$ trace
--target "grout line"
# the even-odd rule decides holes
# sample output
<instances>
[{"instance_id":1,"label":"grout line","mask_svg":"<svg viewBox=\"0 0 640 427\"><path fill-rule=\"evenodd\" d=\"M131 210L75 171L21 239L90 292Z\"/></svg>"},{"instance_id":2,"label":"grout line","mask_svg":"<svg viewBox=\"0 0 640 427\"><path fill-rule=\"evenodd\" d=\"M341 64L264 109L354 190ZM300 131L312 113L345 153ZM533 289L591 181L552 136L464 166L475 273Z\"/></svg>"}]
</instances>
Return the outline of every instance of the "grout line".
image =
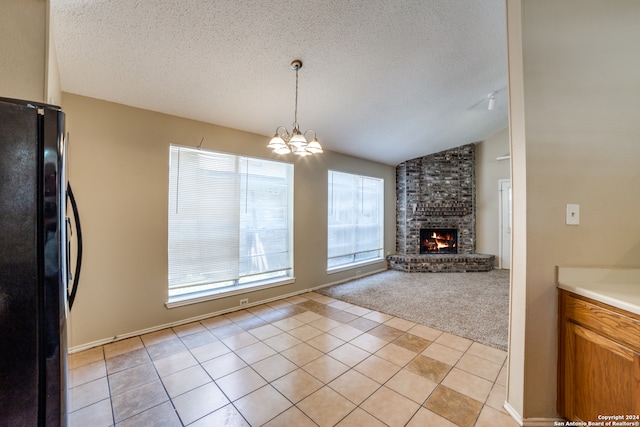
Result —
<instances>
[{"instance_id":1,"label":"grout line","mask_svg":"<svg viewBox=\"0 0 640 427\"><path fill-rule=\"evenodd\" d=\"M384 320L384 317L378 317L370 314L375 312L375 310L366 312L363 310L353 309L354 305L345 306L343 309L334 309L338 312L350 313L349 309L359 313L355 319L347 323L339 322L342 325L332 327L327 330L318 328L312 324L318 320L328 319L336 321L329 316L333 313L325 310L315 309L316 305L312 304L306 304L308 308L301 313L289 315L277 320L266 320L269 318L273 319L278 316L268 316L279 311L287 312L288 307L298 306L305 302L312 302L320 306L332 308L330 304L334 304L339 300L321 298L314 298L311 296L305 300L295 303L288 303L287 305L275 304L277 308L270 305L272 303L261 304L254 310L259 312L254 314L251 310L246 310L246 315L230 316L222 314L218 317L225 318L231 322L223 324L210 329L198 321L191 323L197 323L204 328L204 331L197 329L193 332L180 336L171 328L166 329L173 334L175 338L165 338L161 334L155 338L160 338L160 341L150 340L146 344L141 336L150 334L138 335L148 357L151 364L176 415L182 424L182 420L173 402L174 398L178 397L197 389L203 385L187 391L177 396L171 397L156 366L155 362L150 353L148 348L158 345L162 345L176 338L185 349L196 362L196 365L186 367L178 370L166 376L173 375L198 365L206 374L208 378L215 386L219 388L225 397L233 407L241 416L248 423L246 418L233 403L264 387L269 386L275 390L291 404L288 408L272 417L269 421L273 420L292 408L296 408L300 411L308 418L315 423L298 405L298 404L324 388L327 387L337 393L347 401L354 405L354 408L345 414L338 422L342 421L359 408L366 413L376 419L381 420L373 414L363 408L362 404L383 388L386 387L403 398L419 405L418 407L409 418L407 422L410 422L420 411L431 397L436 389L442 384L455 368L470 375L491 383L491 387L483 402L478 402L482 404L481 411L476 415L475 424L486 406L488 400L496 386L505 387L497 383L499 377L506 363L506 356L500 367L498 373L493 381L487 379L466 370L458 367L458 365L466 354L497 366L498 364L484 356L469 353L471 349L476 342L469 340L472 343L463 351L453 347L449 347L450 341L446 344L435 342L445 335L441 330L439 335L432 340L414 334L410 331L420 324L416 323L406 330L396 328L385 324L396 318L403 320L397 316ZM317 379L323 384L320 388L304 398L297 403L294 403L271 384L294 371L287 372L270 381L260 374L253 366L256 363L260 362L276 355L280 355L292 363L299 369L314 377L316 377L303 368L319 358L315 358L301 365L286 357L282 353L301 344L306 344L319 351L321 356L327 356L332 360L344 364L348 369L326 383L318 377ZM435 343L454 351L458 351L462 353L453 365L449 365L449 369L441 381L437 383L436 387L419 403L388 386L389 382L404 370L407 370L409 365L420 355L427 357L423 352ZM231 401L225 392L218 386L217 382L202 365L216 358L209 359L203 362L196 358L193 350L202 346L216 342L220 342L229 352L215 357L220 357L230 353L244 361L249 368L263 380L267 383L266 384L239 397L235 401ZM226 343L223 340L234 335L223 334L219 336L214 332L218 328L222 334L224 328L228 328L232 325L238 327L243 321L249 325L252 325L251 320L255 320L259 319L266 323L255 326L244 326L249 328L247 329L241 328L242 332L246 332L259 343L262 343L275 353L249 364L240 357L237 352L254 344L242 345L237 348L233 349ZM358 405L347 397L342 395L337 389L333 388L330 384L342 377L352 370L374 381L377 385L374 391L366 396ZM365 351L367 355L364 359L359 361L352 366L346 364L332 355L330 353L348 344L355 345L351 343L359 337L366 335L385 340L384 346L372 351L356 346L357 348ZM391 377L387 378L382 384L365 374L355 369L355 368L373 356L376 356L398 368ZM353 327L350 323L358 319L363 319L370 320L378 325L366 331L356 328L358 334L347 340L331 333L333 331L345 325ZM397 359L393 362L379 356L378 353L385 348L389 347L391 343L405 350L411 351L413 355L408 361L398 364ZM395 343L398 339L407 334L413 335L430 343L426 347L417 352ZM309 318L313 318L316 316L307 315L302 322L302 326L288 330L284 330L273 324L279 321L294 318L300 320L298 316L303 313L311 313L322 316L320 319L308 320ZM278 350L265 342L270 339L285 334L287 336L295 338L301 341L300 343L282 350ZM195 347L190 347L185 343L184 338L203 332L207 332L212 335L215 340ZM342 341L337 347L332 347L326 350L326 347L318 348L313 345L309 344L309 341L325 334L330 337L338 339ZM400 334L389 341L370 333L375 329L382 326L399 330ZM302 339L289 333L294 330L306 326L317 329L321 333L310 338ZM102 346L102 355L109 394L112 421L115 423L115 414L112 402L110 375L107 368L107 360L104 346ZM252 333L251 331L268 325L272 326L279 331L276 335L269 335L262 339ZM150 410L167 402L163 402L137 414L132 415L132 417L136 416L143 412ZM235 370L219 378L218 380L239 371ZM171 357L174 353L159 358L158 361L167 357ZM260 310L260 307L269 307L269 310ZM489 407L504 414L504 412L490 406ZM378 320L371 320L365 316L376 318ZM199 419L209 416L212 412L205 415ZM461 394L472 399L474 399L464 393ZM268 318L264 320L260 315ZM317 302L320 299L325 302ZM81 366L74 368L76 369L81 368ZM130 351L118 355L129 353ZM153 333L160 332L155 330Z\"/></svg>"}]
</instances>

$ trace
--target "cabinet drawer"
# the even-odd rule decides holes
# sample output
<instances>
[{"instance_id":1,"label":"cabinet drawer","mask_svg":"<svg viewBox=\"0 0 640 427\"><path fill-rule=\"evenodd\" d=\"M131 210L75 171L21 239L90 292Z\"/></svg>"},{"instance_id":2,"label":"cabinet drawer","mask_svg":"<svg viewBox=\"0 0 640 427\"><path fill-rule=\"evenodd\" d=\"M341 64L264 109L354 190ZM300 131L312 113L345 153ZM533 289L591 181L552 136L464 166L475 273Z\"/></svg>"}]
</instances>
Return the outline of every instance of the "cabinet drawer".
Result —
<instances>
[{"instance_id":1,"label":"cabinet drawer","mask_svg":"<svg viewBox=\"0 0 640 427\"><path fill-rule=\"evenodd\" d=\"M632 313L626 312L591 299L570 293L566 291L561 291L560 296L561 317L596 332L637 352L640 352L640 317Z\"/></svg>"}]
</instances>

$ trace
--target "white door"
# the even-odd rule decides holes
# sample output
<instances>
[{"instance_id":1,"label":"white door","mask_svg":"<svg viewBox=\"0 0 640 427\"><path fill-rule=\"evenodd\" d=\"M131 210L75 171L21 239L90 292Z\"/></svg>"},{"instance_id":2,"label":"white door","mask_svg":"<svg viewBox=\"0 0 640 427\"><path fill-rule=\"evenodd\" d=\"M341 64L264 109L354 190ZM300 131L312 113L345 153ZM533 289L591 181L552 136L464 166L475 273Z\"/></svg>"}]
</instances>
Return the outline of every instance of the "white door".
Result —
<instances>
[{"instance_id":1,"label":"white door","mask_svg":"<svg viewBox=\"0 0 640 427\"><path fill-rule=\"evenodd\" d=\"M505 180L499 180L499 200L500 204L499 227L499 268L506 269L510 269L511 253L511 237L512 215L512 195L511 182L510 178Z\"/></svg>"}]
</instances>

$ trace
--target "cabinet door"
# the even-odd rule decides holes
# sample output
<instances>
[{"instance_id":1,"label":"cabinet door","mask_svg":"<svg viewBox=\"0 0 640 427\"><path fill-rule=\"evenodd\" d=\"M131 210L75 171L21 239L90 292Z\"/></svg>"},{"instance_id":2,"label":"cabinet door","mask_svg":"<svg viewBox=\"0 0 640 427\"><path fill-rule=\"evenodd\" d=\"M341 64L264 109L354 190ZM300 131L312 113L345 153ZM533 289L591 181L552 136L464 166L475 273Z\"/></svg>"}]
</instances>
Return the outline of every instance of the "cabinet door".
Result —
<instances>
[{"instance_id":1,"label":"cabinet door","mask_svg":"<svg viewBox=\"0 0 640 427\"><path fill-rule=\"evenodd\" d=\"M638 414L640 410L640 358L639 354L598 334L571 322L566 322L565 383L566 415L570 420L581 421L598 421L598 415L625 415Z\"/></svg>"}]
</instances>

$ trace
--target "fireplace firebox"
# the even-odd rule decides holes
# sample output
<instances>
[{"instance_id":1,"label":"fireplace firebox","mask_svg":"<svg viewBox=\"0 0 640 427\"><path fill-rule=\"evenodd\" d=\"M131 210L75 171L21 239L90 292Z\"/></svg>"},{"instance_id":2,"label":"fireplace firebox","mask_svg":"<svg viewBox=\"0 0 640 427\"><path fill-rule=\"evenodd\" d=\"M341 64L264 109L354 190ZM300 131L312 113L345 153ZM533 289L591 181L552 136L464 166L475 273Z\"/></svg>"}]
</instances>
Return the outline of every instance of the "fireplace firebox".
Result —
<instances>
[{"instance_id":1,"label":"fireplace firebox","mask_svg":"<svg viewBox=\"0 0 640 427\"><path fill-rule=\"evenodd\" d=\"M422 228L420 231L420 254L458 254L457 229L453 228Z\"/></svg>"}]
</instances>

